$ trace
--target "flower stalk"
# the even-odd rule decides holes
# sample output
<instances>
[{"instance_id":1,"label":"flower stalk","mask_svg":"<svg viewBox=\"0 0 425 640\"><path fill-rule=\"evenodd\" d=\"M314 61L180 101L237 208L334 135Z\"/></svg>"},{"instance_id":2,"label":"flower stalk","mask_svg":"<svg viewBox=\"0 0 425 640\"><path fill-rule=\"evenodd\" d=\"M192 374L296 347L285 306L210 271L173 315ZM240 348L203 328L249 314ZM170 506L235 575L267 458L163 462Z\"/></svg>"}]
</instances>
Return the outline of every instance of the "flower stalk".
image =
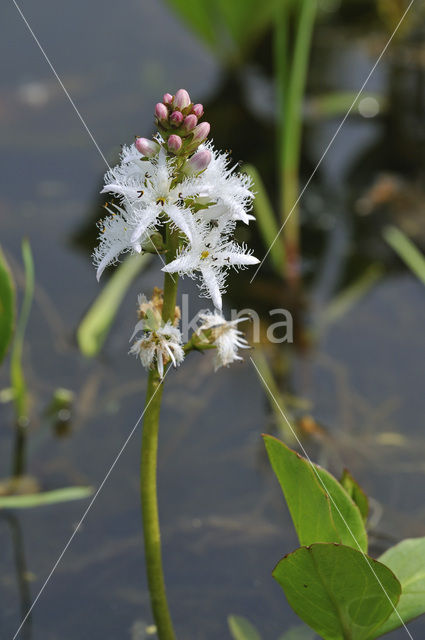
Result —
<instances>
[{"instance_id":1,"label":"flower stalk","mask_svg":"<svg viewBox=\"0 0 425 640\"><path fill-rule=\"evenodd\" d=\"M173 96L167 93L154 109L158 131L153 140L137 137L133 146L123 146L119 165L107 171L103 192L113 195L114 202L104 204L108 215L99 221L99 244L94 253L98 279L109 264L116 262L123 252L139 253L152 250L165 256L163 290L155 288L150 301L142 293L138 298L138 320L130 341L136 338L129 350L149 372L142 435L140 481L146 568L153 615L160 640L175 640L175 635L167 600L162 559L157 490L157 462L159 422L165 373L170 365L179 366L189 351L216 348L215 369L242 360L237 351L248 346L237 326L242 319L226 321L222 313L222 298L229 269L242 269L258 262L246 245L237 243L233 238L237 222L250 223L253 196L250 178L236 172L227 155L215 150L211 142L206 141L210 131L209 122L199 122L204 112L202 104L192 104L188 91L181 89ZM202 294L212 300L215 310L200 314L201 325L184 346L179 326L180 310L176 304L179 275L195 278Z\"/></svg>"}]
</instances>

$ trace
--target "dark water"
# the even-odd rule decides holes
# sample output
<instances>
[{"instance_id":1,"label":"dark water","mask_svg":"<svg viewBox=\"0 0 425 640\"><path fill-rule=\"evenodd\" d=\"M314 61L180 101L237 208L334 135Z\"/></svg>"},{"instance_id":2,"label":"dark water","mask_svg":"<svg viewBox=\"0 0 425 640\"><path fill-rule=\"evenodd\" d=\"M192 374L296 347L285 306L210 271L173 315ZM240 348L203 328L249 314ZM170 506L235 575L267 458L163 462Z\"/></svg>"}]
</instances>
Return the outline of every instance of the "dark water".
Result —
<instances>
[{"instance_id":1,"label":"dark water","mask_svg":"<svg viewBox=\"0 0 425 640\"><path fill-rule=\"evenodd\" d=\"M347 465L374 500L372 550L378 554L400 538L425 535L423 491L425 441L422 428L425 411L423 384L425 302L422 285L399 265L380 239L383 222L412 222L419 245L423 240L423 200L395 210L390 208L360 217L355 203L382 171L402 176L405 191L417 183L425 165L421 133L421 74L387 56L368 87L392 100L388 115L368 120L357 115L346 124L303 201L306 271L310 292L304 319L313 324L336 290L376 259L385 264L386 274L350 311L320 334L311 349L290 351L289 391L307 400L325 435L304 442L310 454L337 474ZM126 355L137 293L159 284L158 265L154 264L131 286L100 358L89 361L80 356L73 337L79 321L99 290L89 258L94 236L85 236L99 214L98 192L105 165L12 3L2 8L0 112L2 164L0 205L1 243L20 281L20 244L23 234L30 238L36 266L37 292L26 339L25 368L32 401L30 471L48 489L75 484L99 485L142 411L146 376L138 363ZM263 391L250 361L213 375L210 358L193 355L185 366L168 376L161 426L159 485L166 579L178 637L214 640L228 637L226 618L230 612L248 616L270 640L298 622L269 573L280 557L298 545L282 498L264 454L259 433L276 429ZM85 3L79 1L59 6L54 2L22 3L22 9L108 161L115 162L118 146L136 134L149 135L152 106L164 91L186 86L195 97L209 105L216 142L233 148L235 158L258 164L273 187L272 125L267 107L258 100L257 85L269 96L272 87L262 62L253 63L238 76L224 76L211 56L159 2ZM20 637L33 640L136 639L151 621L141 546L138 480L140 434L137 430L36 606ZM11 640L30 601L35 597L86 508L86 502L71 503L0 515L0 637ZM332 40L322 27L312 74L314 88L357 90L379 53L361 34ZM56 439L41 413L58 385L76 392L72 433L68 438ZM303 165L307 177L339 123L339 119L311 122L306 135ZM1 405L1 476L9 473L13 417L10 405ZM247 271L241 276L250 306L262 308L271 279L266 267L253 288L249 289ZM256 122L256 133L247 140L228 122L231 113L237 123ZM424 621L408 625L414 638L424 635ZM227 302L241 306L234 284ZM0 388L9 386L5 367L0 373ZM255 236L250 238L260 258L264 251ZM196 294L190 282L184 281L180 291ZM405 631L396 631L390 638L406 638Z\"/></svg>"}]
</instances>

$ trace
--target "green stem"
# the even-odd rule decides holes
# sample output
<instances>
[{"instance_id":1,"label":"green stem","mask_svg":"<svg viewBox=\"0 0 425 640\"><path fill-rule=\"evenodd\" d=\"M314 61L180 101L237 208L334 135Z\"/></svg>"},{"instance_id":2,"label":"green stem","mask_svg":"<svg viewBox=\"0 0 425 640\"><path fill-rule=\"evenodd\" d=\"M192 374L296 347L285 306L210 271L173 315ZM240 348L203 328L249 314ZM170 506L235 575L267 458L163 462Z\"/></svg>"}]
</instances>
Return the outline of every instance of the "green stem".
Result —
<instances>
[{"instance_id":1,"label":"green stem","mask_svg":"<svg viewBox=\"0 0 425 640\"><path fill-rule=\"evenodd\" d=\"M27 454L26 453L27 435L27 427L26 423L17 422L15 429L15 436L12 467L12 475L15 477L19 477L25 475Z\"/></svg>"},{"instance_id":2,"label":"green stem","mask_svg":"<svg viewBox=\"0 0 425 640\"><path fill-rule=\"evenodd\" d=\"M157 493L157 464L158 436L160 412L163 389L163 384L156 369L152 369L149 373L143 426L141 460L141 497L145 552L146 569L152 609L159 640L176 640L167 600L163 571ZM176 274L164 274L164 296L162 317L164 322L173 321L177 294L178 278ZM174 257L178 247L178 234L167 227L167 262L171 261Z\"/></svg>"},{"instance_id":3,"label":"green stem","mask_svg":"<svg viewBox=\"0 0 425 640\"><path fill-rule=\"evenodd\" d=\"M28 421L28 394L24 376L22 362L24 338L32 303L34 292L34 264L29 240L25 238L22 243L22 253L25 270L25 284L23 301L11 349L10 370L11 385L13 389L16 420L14 449L12 467L12 472L15 477L24 475L26 467L26 448Z\"/></svg>"},{"instance_id":4,"label":"green stem","mask_svg":"<svg viewBox=\"0 0 425 640\"><path fill-rule=\"evenodd\" d=\"M308 64L313 30L317 7L317 0L304 0L300 5L292 65L288 75L283 59L286 55L287 39L286 35L287 21L282 19L276 23L276 68L278 88L278 98L280 102L280 130L285 132L279 136L279 156L281 193L280 198L281 204L280 208L284 234L284 241L286 252L286 275L291 282L298 281L300 268L299 259L299 208L297 202L299 191L299 170L301 143L302 121L302 103L305 90ZM285 87L282 85L286 85L285 110L282 114L282 93Z\"/></svg>"}]
</instances>

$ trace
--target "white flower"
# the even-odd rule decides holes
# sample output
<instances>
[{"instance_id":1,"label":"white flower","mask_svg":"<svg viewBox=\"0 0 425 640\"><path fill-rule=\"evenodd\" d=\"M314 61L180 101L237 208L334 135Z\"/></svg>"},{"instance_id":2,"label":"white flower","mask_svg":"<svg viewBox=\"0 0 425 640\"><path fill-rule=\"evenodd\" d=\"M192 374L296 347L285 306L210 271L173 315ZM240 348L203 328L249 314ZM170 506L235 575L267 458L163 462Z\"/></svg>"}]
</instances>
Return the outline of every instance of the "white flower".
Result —
<instances>
[{"instance_id":1,"label":"white flower","mask_svg":"<svg viewBox=\"0 0 425 640\"><path fill-rule=\"evenodd\" d=\"M143 214L141 207L124 204L123 206L113 205L106 205L105 208L110 215L99 222L99 227L101 230L99 237L99 245L95 248L93 256L93 261L97 269L97 277L98 281L107 265L117 262L119 255L128 251L141 252L141 243L149 242L149 236L155 229L153 225L147 227L136 243L132 239L135 232L138 227L140 218Z\"/></svg>"},{"instance_id":2,"label":"white flower","mask_svg":"<svg viewBox=\"0 0 425 640\"><path fill-rule=\"evenodd\" d=\"M161 379L164 375L164 365L171 361L175 368L180 365L184 358L184 351L182 345L182 339L181 332L168 321L164 326L151 330L146 330L146 321L142 320L137 323L131 339L140 331L144 331L142 337L135 341L129 352L139 357L143 366L147 369L151 369L155 363Z\"/></svg>"},{"instance_id":3,"label":"white flower","mask_svg":"<svg viewBox=\"0 0 425 640\"><path fill-rule=\"evenodd\" d=\"M238 348L250 348L244 336L243 332L237 329L237 324L249 319L245 317L231 321L227 321L220 313L208 311L198 315L202 323L197 332L198 334L204 331L211 330L212 334L213 342L217 349L215 360L215 370L223 366L227 366L237 360L244 360L238 354Z\"/></svg>"},{"instance_id":4,"label":"white flower","mask_svg":"<svg viewBox=\"0 0 425 640\"><path fill-rule=\"evenodd\" d=\"M199 146L200 150L208 150L211 154L211 161L204 171L182 177L186 170L178 166L179 158L167 152L161 137L157 136L159 151L155 156L143 157L134 145L123 147L119 165L106 172L103 193L110 193L118 199L119 204L107 209L109 216L102 220L98 246L93 254L98 280L107 265L116 262L121 254L127 252L140 252L145 244L149 242L150 235L162 225L167 223L180 230L184 246L177 259L167 266L168 271L177 271L194 277L199 270L204 280L203 291L212 298L217 308L221 308L221 294L224 284L224 267L250 265L259 262L245 250L230 240L236 221L249 222L253 217L249 212L252 206L251 179L235 172L235 167L229 167L228 155L217 152L210 143Z\"/></svg>"},{"instance_id":5,"label":"white flower","mask_svg":"<svg viewBox=\"0 0 425 640\"><path fill-rule=\"evenodd\" d=\"M206 149L211 152L211 160L207 168L202 174L202 189L199 196L205 201L213 204L204 212L206 219L217 219L222 216L248 224L255 217L248 212L252 209L252 202L254 195L251 189L253 183L250 177L245 174L235 173L236 166L229 167L230 159L227 154L215 150L211 141L199 146L200 151Z\"/></svg>"},{"instance_id":6,"label":"white flower","mask_svg":"<svg viewBox=\"0 0 425 640\"><path fill-rule=\"evenodd\" d=\"M240 245L229 239L235 228L235 222L222 217L213 226L200 221L193 221L192 239L190 243L183 248L174 260L163 267L163 271L169 273L177 272L181 275L187 275L195 278L198 271L202 279L200 287L205 297L211 297L215 307L221 311L222 305L222 294L224 290L226 276L228 267L241 268L258 263L258 259L251 255L244 245Z\"/></svg>"}]
</instances>

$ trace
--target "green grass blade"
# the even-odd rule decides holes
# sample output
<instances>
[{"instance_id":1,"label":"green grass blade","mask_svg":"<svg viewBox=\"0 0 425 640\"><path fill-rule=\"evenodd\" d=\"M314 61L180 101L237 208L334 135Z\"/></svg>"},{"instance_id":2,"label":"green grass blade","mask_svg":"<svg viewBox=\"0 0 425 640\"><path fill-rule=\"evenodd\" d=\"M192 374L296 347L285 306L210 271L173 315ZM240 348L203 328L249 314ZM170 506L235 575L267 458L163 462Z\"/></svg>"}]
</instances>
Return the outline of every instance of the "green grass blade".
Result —
<instances>
[{"instance_id":1,"label":"green grass blade","mask_svg":"<svg viewBox=\"0 0 425 640\"><path fill-rule=\"evenodd\" d=\"M371 264L360 277L336 295L322 311L318 320L319 329L323 330L339 320L351 311L360 300L366 296L381 279L384 273L383 267L378 264Z\"/></svg>"},{"instance_id":2,"label":"green grass blade","mask_svg":"<svg viewBox=\"0 0 425 640\"><path fill-rule=\"evenodd\" d=\"M23 420L27 418L27 391L22 364L22 359L24 338L34 294L34 264L29 240L25 238L22 243L22 253L25 272L25 282L24 295L12 346L10 372L11 378L11 383L14 393L15 408L18 420Z\"/></svg>"},{"instance_id":3,"label":"green grass blade","mask_svg":"<svg viewBox=\"0 0 425 640\"><path fill-rule=\"evenodd\" d=\"M15 320L15 309L16 299L15 287L12 275L3 252L0 250L0 364L5 356L13 335Z\"/></svg>"},{"instance_id":4,"label":"green grass blade","mask_svg":"<svg viewBox=\"0 0 425 640\"><path fill-rule=\"evenodd\" d=\"M393 226L389 226L384 229L383 235L385 240L393 249L415 275L425 284L425 257L402 231Z\"/></svg>"},{"instance_id":5,"label":"green grass blade","mask_svg":"<svg viewBox=\"0 0 425 640\"><path fill-rule=\"evenodd\" d=\"M5 508L12 508L16 509L25 508L30 508L66 502L74 500L89 498L95 490L91 487L76 487L69 487L33 494L13 495L0 497L0 509Z\"/></svg>"},{"instance_id":6,"label":"green grass blade","mask_svg":"<svg viewBox=\"0 0 425 640\"><path fill-rule=\"evenodd\" d=\"M261 636L252 624L246 618L239 616L232 615L228 617L228 622L229 628L231 635L234 640L261 640Z\"/></svg>"},{"instance_id":7,"label":"green grass blade","mask_svg":"<svg viewBox=\"0 0 425 640\"><path fill-rule=\"evenodd\" d=\"M80 350L86 357L93 357L99 353L112 324L122 300L133 280L148 263L151 256L146 254L142 255L137 254L129 257L116 269L82 320L77 331L77 339Z\"/></svg>"},{"instance_id":8,"label":"green grass blade","mask_svg":"<svg viewBox=\"0 0 425 640\"><path fill-rule=\"evenodd\" d=\"M279 227L271 204L269 199L263 182L257 169L252 165L247 164L243 166L243 171L250 176L254 183L253 190L256 194L254 202L254 212L256 216L257 225L259 229L266 249L270 248L270 258L274 269L278 275L281 275L284 269L285 254L283 244L281 239L275 240L279 233Z\"/></svg>"}]
</instances>

